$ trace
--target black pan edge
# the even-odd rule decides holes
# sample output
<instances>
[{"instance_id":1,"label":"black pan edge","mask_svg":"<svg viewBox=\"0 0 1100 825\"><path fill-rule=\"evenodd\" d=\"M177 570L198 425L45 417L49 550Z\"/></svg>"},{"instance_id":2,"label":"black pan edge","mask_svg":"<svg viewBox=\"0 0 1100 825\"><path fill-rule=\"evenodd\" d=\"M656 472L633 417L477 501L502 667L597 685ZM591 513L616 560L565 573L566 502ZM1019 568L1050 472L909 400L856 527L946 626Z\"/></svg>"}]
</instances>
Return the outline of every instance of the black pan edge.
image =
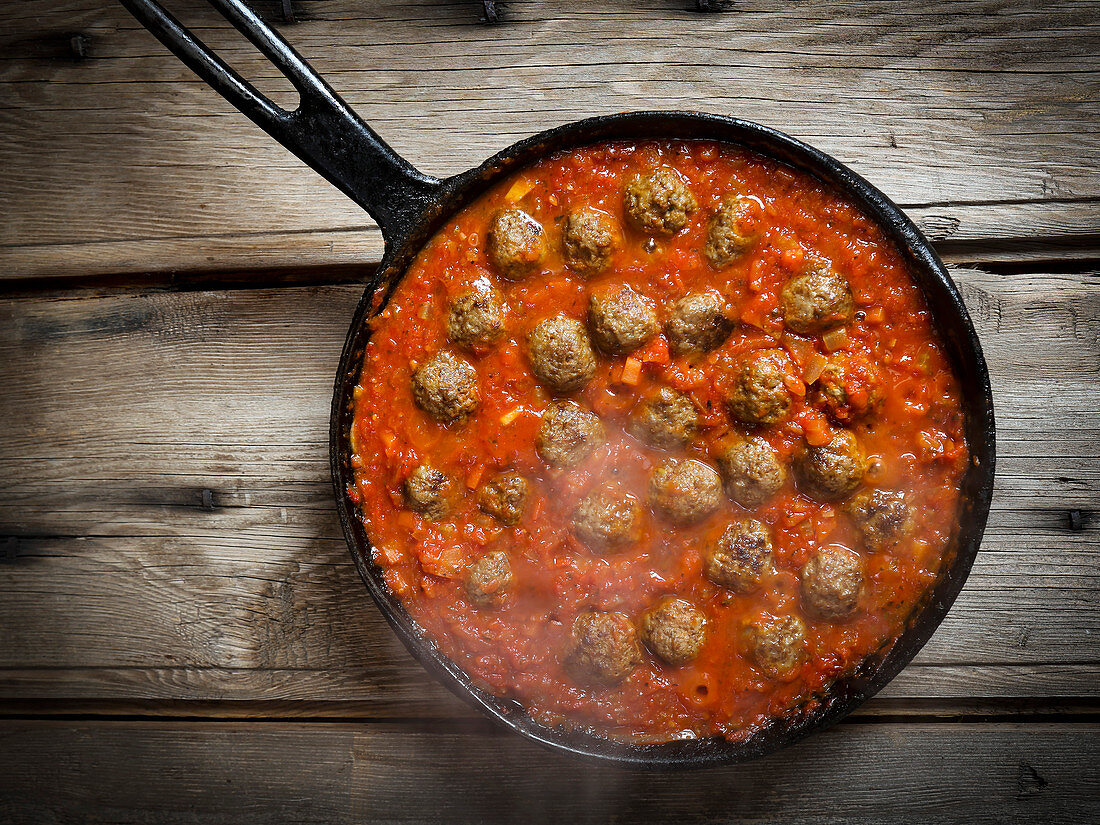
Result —
<instances>
[{"instance_id":1,"label":"black pan edge","mask_svg":"<svg viewBox=\"0 0 1100 825\"><path fill-rule=\"evenodd\" d=\"M551 750L597 762L649 768L703 767L760 758L840 720L886 685L911 660L933 634L963 586L977 553L989 510L995 468L995 423L988 371L975 330L959 292L937 254L915 225L881 192L837 160L778 131L748 121L694 112L634 112L592 118L561 126L516 143L469 172L444 181L428 210L400 226L355 312L336 376L330 424L330 459L340 521L358 571L381 612L410 652L449 689L502 725ZM936 326L961 383L971 464L964 478L958 529L938 581L895 644L862 662L853 673L834 681L825 696L814 698L740 742L712 739L639 745L605 739L579 730L550 728L534 722L513 702L497 699L474 686L468 676L425 638L400 602L387 589L372 561L369 539L346 492L353 479L348 438L352 417L351 401L369 332L367 318L384 302L420 247L451 214L478 196L495 180L548 154L597 142L651 138L713 140L740 145L809 173L843 193L877 223L906 255L935 318Z\"/></svg>"}]
</instances>

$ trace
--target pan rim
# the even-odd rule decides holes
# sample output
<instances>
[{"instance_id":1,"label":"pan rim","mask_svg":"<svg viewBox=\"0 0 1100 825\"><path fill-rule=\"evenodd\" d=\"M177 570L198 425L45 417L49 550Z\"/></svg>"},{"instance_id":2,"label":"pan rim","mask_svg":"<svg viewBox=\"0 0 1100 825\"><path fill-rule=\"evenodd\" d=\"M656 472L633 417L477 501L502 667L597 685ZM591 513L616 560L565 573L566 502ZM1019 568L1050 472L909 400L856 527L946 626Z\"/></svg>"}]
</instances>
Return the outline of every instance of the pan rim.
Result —
<instances>
[{"instance_id":1,"label":"pan rim","mask_svg":"<svg viewBox=\"0 0 1100 825\"><path fill-rule=\"evenodd\" d=\"M773 128L738 118L688 111L639 111L593 117L558 126L512 144L469 171L440 182L436 198L425 212L405 225L403 236L390 243L352 318L335 381L330 422L330 462L341 527L360 576L382 614L412 655L450 690L500 724L549 749L592 761L650 768L702 767L750 760L786 747L839 721L890 682L921 649L945 617L972 568L988 517L995 470L995 422L988 370L974 326L959 291L939 257L915 224L882 192L838 160ZM363 348L369 336L368 319L383 288L383 301L400 280L407 265L438 226L502 176L551 153L612 140L640 140L653 138L715 141L742 146L813 175L848 198L887 234L909 261L913 277L922 292L963 389L967 440L972 460L963 481L964 499L951 558L945 559L936 583L909 617L906 628L884 650L865 658L851 673L830 682L823 697L813 697L739 741L714 738L637 744L611 739L573 728L550 728L532 720L517 703L499 699L479 689L457 664L443 655L375 572L369 538L346 492L351 477L349 437L351 392L360 375Z\"/></svg>"}]
</instances>

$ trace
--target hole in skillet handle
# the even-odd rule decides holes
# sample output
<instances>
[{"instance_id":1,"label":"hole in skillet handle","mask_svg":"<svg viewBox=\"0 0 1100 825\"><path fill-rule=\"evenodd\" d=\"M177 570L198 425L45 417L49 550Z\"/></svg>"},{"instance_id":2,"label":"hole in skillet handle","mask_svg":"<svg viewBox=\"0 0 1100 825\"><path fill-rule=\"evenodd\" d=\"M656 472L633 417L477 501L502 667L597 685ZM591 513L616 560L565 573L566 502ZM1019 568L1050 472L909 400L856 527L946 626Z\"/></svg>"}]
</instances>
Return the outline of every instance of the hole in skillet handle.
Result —
<instances>
[{"instance_id":1,"label":"hole in skillet handle","mask_svg":"<svg viewBox=\"0 0 1100 825\"><path fill-rule=\"evenodd\" d=\"M453 692L510 729L550 749L589 760L660 769L708 766L756 759L795 742L842 719L891 680L921 649L947 612L966 579L979 546L989 509L995 459L995 427L987 367L965 305L941 261L914 224L884 195L835 159L772 129L737 119L687 112L637 112L593 118L556 128L515 144L469 172L443 182L436 199L422 215L409 221L405 238L393 238L374 282L369 286L353 318L334 391L330 449L340 518L354 559L367 588L406 647ZM477 688L467 675L429 642L400 602L389 592L371 558L371 544L357 513L344 492L355 479L350 462L349 435L353 417L352 391L358 380L371 316L382 309L417 251L447 218L505 175L548 154L608 140L636 140L651 138L714 140L739 145L809 173L858 205L901 249L935 317L935 324L962 385L966 435L972 460L964 476L958 528L944 560L939 579L897 639L859 664L851 674L835 680L823 695L812 697L742 740L707 739L638 744L608 739L582 730L548 727L537 723L511 701L494 697Z\"/></svg>"}]
</instances>

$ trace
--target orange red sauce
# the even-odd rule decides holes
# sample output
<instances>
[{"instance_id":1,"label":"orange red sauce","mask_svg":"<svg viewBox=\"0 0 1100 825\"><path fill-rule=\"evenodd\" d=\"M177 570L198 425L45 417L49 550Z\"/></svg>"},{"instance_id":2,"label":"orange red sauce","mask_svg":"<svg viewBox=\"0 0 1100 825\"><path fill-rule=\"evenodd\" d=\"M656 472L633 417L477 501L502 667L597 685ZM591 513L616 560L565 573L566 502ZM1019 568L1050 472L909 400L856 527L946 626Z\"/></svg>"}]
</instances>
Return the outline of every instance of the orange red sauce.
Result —
<instances>
[{"instance_id":1,"label":"orange red sauce","mask_svg":"<svg viewBox=\"0 0 1100 825\"><path fill-rule=\"evenodd\" d=\"M421 252L373 325L356 399L352 444L358 481L347 493L359 507L385 581L430 638L488 692L518 700L537 721L583 727L614 738L651 741L716 735L737 739L827 688L829 682L896 638L938 572L956 521L960 480L967 461L957 383L932 326L929 311L898 250L861 211L812 177L737 147L705 142L604 143L548 158L500 182L447 223ZM868 357L881 375L882 406L865 420L849 423L870 459L866 485L907 492L916 516L911 534L888 551L867 552L838 503L821 503L800 493L792 477L774 497L750 511L725 498L718 512L697 525L677 527L645 512L640 542L616 553L594 553L575 538L568 525L577 502L595 485L608 484L645 499L650 471L667 453L649 448L625 432L625 417L641 394L663 384L688 393L702 413L703 433L683 454L713 463L713 451L732 431L749 431L730 419L722 393L737 355L761 347L784 347L793 358L792 409L778 424L754 429L788 462L802 440L819 441L829 422L806 389L828 349L820 337L787 332L778 309L780 289L813 256L823 258L849 280L858 310L844 337L829 344ZM594 380L569 397L601 415L608 442L575 469L551 470L534 450L541 414L553 397L532 375L524 338L536 321L562 312L584 322L589 290L603 282L624 282L662 306L698 289L716 288L732 303L740 323L721 347L701 356L670 357L663 334L634 354L600 358ZM649 654L625 681L612 687L575 679L566 663L573 619L584 610L614 610L634 618L668 594L687 598L707 615L707 640L695 661L673 669ZM410 383L415 368L448 345L445 321L449 300L482 278L496 285L508 303L508 333L501 342L466 357L477 369L481 405L464 424L440 425L415 405ZM731 518L755 517L772 528L776 576L756 592L737 594L709 582L701 573L703 549ZM816 620L800 606L798 572L816 548L832 543L860 550L867 577L856 615L840 623ZM651 239L623 219L623 189L632 174L672 166L686 180L699 205L679 234ZM500 276L486 257L486 229L498 209L517 204L544 225L550 249L540 271L514 283ZM563 215L587 204L616 218L624 234L607 270L589 280L563 266L557 228ZM761 612L799 615L807 627L805 661L788 675L770 678L747 654L741 629L747 619ZM709 216L731 191L758 198L761 239L741 259L719 272L702 256ZM425 460L460 480L463 493L449 517L433 523L404 507L401 484ZM518 526L508 528L477 509L476 490L491 474L515 468L532 483L531 499ZM501 547L510 554L515 582L503 604L487 609L469 602L462 577L478 557Z\"/></svg>"}]
</instances>

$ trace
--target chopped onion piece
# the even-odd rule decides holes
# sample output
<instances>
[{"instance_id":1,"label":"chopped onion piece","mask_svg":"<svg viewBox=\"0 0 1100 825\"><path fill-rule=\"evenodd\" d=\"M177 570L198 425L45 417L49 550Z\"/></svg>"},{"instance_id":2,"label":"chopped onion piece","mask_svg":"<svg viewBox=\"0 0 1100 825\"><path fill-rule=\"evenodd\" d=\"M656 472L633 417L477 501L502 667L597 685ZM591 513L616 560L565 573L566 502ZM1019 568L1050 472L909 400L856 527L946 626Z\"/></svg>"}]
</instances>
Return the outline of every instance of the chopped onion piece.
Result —
<instances>
[{"instance_id":1,"label":"chopped onion piece","mask_svg":"<svg viewBox=\"0 0 1100 825\"><path fill-rule=\"evenodd\" d=\"M846 327L840 327L822 334L822 340L827 350L831 352L842 349L848 345L848 335Z\"/></svg>"},{"instance_id":2,"label":"chopped onion piece","mask_svg":"<svg viewBox=\"0 0 1100 825\"><path fill-rule=\"evenodd\" d=\"M526 178L519 178L511 186L505 196L506 200L511 203L517 202L530 192L534 185L534 182Z\"/></svg>"},{"instance_id":3,"label":"chopped onion piece","mask_svg":"<svg viewBox=\"0 0 1100 825\"><path fill-rule=\"evenodd\" d=\"M793 359L799 367L805 369L807 363L810 358L815 352L812 343L807 340L788 333L783 336L783 344Z\"/></svg>"},{"instance_id":4,"label":"chopped onion piece","mask_svg":"<svg viewBox=\"0 0 1100 825\"><path fill-rule=\"evenodd\" d=\"M807 384L813 384L819 378L828 362L828 359L820 353L814 352L807 359L803 369L803 375L804 379Z\"/></svg>"}]
</instances>

